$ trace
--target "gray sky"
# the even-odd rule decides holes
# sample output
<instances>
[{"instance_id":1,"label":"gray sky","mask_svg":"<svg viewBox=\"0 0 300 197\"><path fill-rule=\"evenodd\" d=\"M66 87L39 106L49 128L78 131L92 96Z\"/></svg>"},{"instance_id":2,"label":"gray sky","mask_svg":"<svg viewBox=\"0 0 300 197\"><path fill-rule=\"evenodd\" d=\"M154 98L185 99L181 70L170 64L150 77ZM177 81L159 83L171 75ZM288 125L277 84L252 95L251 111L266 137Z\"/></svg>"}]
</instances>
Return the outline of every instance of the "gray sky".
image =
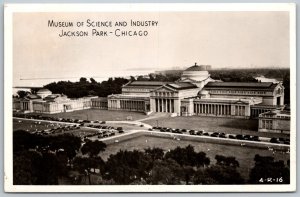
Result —
<instances>
[{"instance_id":1,"label":"gray sky","mask_svg":"<svg viewBox=\"0 0 300 197\"><path fill-rule=\"evenodd\" d=\"M20 13L14 14L13 31L14 35L13 52L14 86L19 78L41 78L93 76L121 76L134 75L136 67L145 72L174 67L188 67L195 63L212 65L213 68L239 67L239 68L276 66L283 67L289 67L289 12L251 12L189 12L141 13ZM158 20L158 27L141 27L137 28L125 27L124 30L148 30L148 37L117 37L113 36L107 37L59 37L58 35L63 28L47 27L48 19L57 21L85 21L89 19L100 21L109 20L113 21L148 20ZM63 30L91 30L91 28L69 28ZM107 30L115 30L115 26Z\"/></svg>"}]
</instances>

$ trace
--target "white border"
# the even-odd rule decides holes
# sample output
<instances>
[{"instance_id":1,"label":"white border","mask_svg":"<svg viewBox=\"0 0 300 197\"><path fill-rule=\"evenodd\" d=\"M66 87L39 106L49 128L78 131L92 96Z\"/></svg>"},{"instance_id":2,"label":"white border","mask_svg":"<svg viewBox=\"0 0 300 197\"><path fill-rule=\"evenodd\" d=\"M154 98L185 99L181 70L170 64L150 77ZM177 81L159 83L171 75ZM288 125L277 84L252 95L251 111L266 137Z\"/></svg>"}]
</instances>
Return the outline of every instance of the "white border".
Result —
<instances>
[{"instance_id":1,"label":"white border","mask_svg":"<svg viewBox=\"0 0 300 197\"><path fill-rule=\"evenodd\" d=\"M196 4L192 3L187 4L181 3L165 4L143 4L4 4L4 86L4 145L5 149L4 154L4 188L6 192L234 192L279 192L296 191L296 5L293 3L247 3L240 4L236 3L220 3L216 4L200 3ZM291 105L291 143L290 158L291 180L290 185L197 185L178 185L174 186L168 185L147 185L105 186L101 185L85 186L17 186L12 184L12 115L12 97L13 45L13 13L18 12L113 12L154 12L193 11L197 12L204 11L288 11L290 14L290 49Z\"/></svg>"}]
</instances>

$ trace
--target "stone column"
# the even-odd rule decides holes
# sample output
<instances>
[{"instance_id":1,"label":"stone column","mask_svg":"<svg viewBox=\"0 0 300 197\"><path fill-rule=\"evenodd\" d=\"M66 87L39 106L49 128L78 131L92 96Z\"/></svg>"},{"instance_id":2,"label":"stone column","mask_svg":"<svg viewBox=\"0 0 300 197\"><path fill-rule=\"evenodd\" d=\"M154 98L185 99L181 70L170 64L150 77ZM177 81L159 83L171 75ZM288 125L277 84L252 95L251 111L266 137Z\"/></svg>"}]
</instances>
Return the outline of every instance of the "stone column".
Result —
<instances>
[{"instance_id":1,"label":"stone column","mask_svg":"<svg viewBox=\"0 0 300 197\"><path fill-rule=\"evenodd\" d=\"M174 113L177 113L179 116L181 114L180 109L180 100L178 99L174 99Z\"/></svg>"}]
</instances>

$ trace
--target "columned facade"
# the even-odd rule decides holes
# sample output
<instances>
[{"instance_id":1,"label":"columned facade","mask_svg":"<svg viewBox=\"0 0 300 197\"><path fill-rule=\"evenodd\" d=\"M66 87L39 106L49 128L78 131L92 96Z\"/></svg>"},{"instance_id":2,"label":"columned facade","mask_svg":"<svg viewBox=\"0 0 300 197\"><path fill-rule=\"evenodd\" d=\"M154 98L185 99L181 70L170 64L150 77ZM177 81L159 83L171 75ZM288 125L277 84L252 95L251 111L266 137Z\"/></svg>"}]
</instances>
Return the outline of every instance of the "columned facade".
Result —
<instances>
[{"instance_id":1,"label":"columned facade","mask_svg":"<svg viewBox=\"0 0 300 197\"><path fill-rule=\"evenodd\" d=\"M174 99L166 98L167 99L154 98L155 104L155 108L154 112L158 112L173 113L175 112L174 101Z\"/></svg>"}]
</instances>

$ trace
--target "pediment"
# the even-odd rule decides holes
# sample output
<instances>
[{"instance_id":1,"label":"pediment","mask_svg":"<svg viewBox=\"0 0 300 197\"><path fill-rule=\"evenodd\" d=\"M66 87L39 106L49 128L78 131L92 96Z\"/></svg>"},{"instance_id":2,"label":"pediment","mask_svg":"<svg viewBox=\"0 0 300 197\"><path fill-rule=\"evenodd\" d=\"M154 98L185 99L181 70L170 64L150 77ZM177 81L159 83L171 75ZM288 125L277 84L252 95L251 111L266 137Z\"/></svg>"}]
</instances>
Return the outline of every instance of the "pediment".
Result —
<instances>
[{"instance_id":1,"label":"pediment","mask_svg":"<svg viewBox=\"0 0 300 197\"><path fill-rule=\"evenodd\" d=\"M248 103L244 101L239 100L235 102L233 103L235 104L248 104Z\"/></svg>"},{"instance_id":2,"label":"pediment","mask_svg":"<svg viewBox=\"0 0 300 197\"><path fill-rule=\"evenodd\" d=\"M116 95L108 95L107 98L112 99L120 98Z\"/></svg>"},{"instance_id":3,"label":"pediment","mask_svg":"<svg viewBox=\"0 0 300 197\"><path fill-rule=\"evenodd\" d=\"M178 92L176 90L170 87L164 86L162 86L154 90L154 92Z\"/></svg>"},{"instance_id":4,"label":"pediment","mask_svg":"<svg viewBox=\"0 0 300 197\"><path fill-rule=\"evenodd\" d=\"M178 82L198 82L194 80L189 78L186 78L178 80Z\"/></svg>"}]
</instances>

